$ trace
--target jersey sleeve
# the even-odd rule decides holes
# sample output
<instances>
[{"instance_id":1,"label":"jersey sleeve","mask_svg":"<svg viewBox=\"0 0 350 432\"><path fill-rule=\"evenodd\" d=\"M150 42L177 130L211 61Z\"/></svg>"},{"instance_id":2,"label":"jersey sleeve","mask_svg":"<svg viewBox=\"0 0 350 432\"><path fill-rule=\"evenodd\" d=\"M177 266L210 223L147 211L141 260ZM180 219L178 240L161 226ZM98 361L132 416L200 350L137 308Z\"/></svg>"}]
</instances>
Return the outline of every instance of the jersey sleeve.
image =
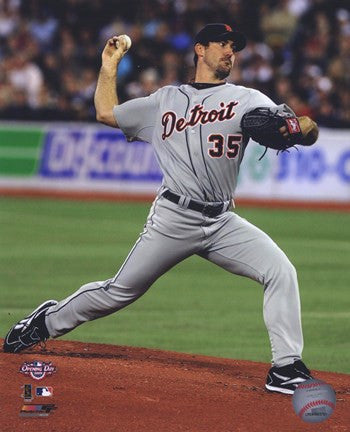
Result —
<instances>
[{"instance_id":1,"label":"jersey sleeve","mask_svg":"<svg viewBox=\"0 0 350 432\"><path fill-rule=\"evenodd\" d=\"M147 97L133 99L113 108L113 113L118 125L129 141L138 139L144 141L150 142L152 138L156 118L156 114L159 104L157 92L156 92Z\"/></svg>"},{"instance_id":2,"label":"jersey sleeve","mask_svg":"<svg viewBox=\"0 0 350 432\"><path fill-rule=\"evenodd\" d=\"M275 107L277 106L270 98L259 91L254 89L250 89L250 97L249 102L247 108L247 112L259 107Z\"/></svg>"}]
</instances>

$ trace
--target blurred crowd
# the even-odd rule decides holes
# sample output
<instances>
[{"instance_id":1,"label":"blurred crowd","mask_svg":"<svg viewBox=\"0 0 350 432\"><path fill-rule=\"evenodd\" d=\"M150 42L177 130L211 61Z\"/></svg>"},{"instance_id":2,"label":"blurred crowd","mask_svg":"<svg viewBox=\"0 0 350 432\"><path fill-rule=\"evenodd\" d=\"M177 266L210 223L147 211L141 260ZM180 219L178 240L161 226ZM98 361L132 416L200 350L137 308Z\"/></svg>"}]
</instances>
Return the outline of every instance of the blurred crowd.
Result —
<instances>
[{"instance_id":1,"label":"blurred crowd","mask_svg":"<svg viewBox=\"0 0 350 432\"><path fill-rule=\"evenodd\" d=\"M230 82L259 89L268 95L277 103L287 102L299 115L309 115L321 125L329 127L350 127L350 0L107 0L0 0L0 119L95 121L93 99L103 46L108 38L116 34L129 34L134 44L119 66L118 93L121 101L150 94L160 87L168 84L175 85L190 81L194 77L193 54L193 37L202 26L209 22L224 22L245 33L249 44L236 58L236 64L229 78Z\"/></svg>"}]
</instances>

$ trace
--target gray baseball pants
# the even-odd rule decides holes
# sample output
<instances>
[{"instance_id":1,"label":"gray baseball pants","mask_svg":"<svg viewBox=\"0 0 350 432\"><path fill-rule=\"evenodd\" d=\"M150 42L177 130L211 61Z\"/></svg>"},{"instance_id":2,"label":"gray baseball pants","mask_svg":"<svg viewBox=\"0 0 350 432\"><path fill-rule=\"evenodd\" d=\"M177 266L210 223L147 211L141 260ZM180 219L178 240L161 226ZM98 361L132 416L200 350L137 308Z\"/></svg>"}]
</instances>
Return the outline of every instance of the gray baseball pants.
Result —
<instances>
[{"instance_id":1,"label":"gray baseball pants","mask_svg":"<svg viewBox=\"0 0 350 432\"><path fill-rule=\"evenodd\" d=\"M61 336L81 324L113 313L127 306L143 295L157 279L175 265L191 255L196 254L216 264L232 273L248 277L262 284L264 288L263 315L270 339L272 352L272 364L279 366L283 366L301 358L303 343L300 312L300 304L297 277L295 269L281 249L262 231L233 212L227 211L214 218L207 217L198 212L173 203L158 195L152 206L143 231L118 272L114 277L105 281L92 282L82 286L78 291L49 309L46 316L46 323L49 333L53 337Z\"/></svg>"}]
</instances>

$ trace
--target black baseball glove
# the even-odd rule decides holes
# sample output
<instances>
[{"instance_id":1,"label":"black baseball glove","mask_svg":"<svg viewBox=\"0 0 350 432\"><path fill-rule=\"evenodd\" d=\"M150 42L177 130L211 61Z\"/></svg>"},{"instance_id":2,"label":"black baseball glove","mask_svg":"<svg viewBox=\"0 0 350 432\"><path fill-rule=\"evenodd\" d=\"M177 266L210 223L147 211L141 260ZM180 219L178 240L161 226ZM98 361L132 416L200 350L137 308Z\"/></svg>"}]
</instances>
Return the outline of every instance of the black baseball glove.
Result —
<instances>
[{"instance_id":1,"label":"black baseball glove","mask_svg":"<svg viewBox=\"0 0 350 432\"><path fill-rule=\"evenodd\" d=\"M291 109L285 103L274 108L267 108L265 107L257 108L243 115L241 123L242 131L254 140L265 147L274 149L280 151L284 151L297 144L306 145L311 145L317 138L310 144L310 140L305 140L299 120ZM310 118L306 118L315 125L317 131L317 126ZM284 127L281 132L280 129Z\"/></svg>"}]
</instances>

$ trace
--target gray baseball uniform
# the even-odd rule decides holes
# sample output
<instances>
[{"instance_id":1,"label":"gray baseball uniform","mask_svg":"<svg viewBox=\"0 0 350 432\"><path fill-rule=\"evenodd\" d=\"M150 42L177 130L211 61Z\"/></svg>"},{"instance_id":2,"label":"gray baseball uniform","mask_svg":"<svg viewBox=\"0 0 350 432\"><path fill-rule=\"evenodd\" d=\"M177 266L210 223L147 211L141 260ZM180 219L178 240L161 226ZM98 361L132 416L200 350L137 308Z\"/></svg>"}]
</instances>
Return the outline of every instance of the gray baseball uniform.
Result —
<instances>
[{"instance_id":1,"label":"gray baseball uniform","mask_svg":"<svg viewBox=\"0 0 350 432\"><path fill-rule=\"evenodd\" d=\"M303 343L298 285L295 269L282 251L265 233L231 211L239 168L249 139L241 133L240 122L244 113L260 106L276 106L271 100L258 91L227 83L218 85L198 85L166 86L148 97L131 100L114 108L114 114L118 124L129 140L140 139L152 143L160 166L164 174L163 183L152 206L143 231L117 274L111 279L86 284L75 293L48 310L45 323L51 336L56 337L66 333L82 323L113 313L128 305L144 294L156 279L185 258L195 254L213 262L232 273L248 277L264 285L264 318L271 342L273 364L283 366L301 358Z\"/></svg>"}]
</instances>

